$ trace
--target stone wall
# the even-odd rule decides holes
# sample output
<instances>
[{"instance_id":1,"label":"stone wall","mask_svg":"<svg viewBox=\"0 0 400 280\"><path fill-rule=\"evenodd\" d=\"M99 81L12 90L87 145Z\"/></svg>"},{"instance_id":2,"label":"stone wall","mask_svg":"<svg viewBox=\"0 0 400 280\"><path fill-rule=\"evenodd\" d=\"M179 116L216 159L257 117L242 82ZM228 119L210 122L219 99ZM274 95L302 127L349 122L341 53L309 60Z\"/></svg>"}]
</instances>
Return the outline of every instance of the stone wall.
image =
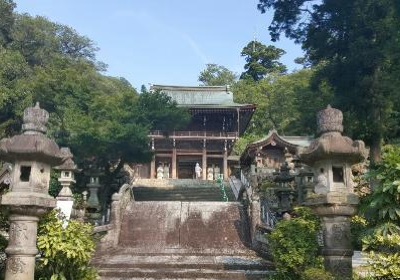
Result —
<instances>
[{"instance_id":1,"label":"stone wall","mask_svg":"<svg viewBox=\"0 0 400 280\"><path fill-rule=\"evenodd\" d=\"M246 250L246 246L249 242L246 230L246 220L243 216L242 206L238 203L232 202L210 202L148 201L138 202L137 201L129 204L121 213L121 228L118 246L141 248L147 252L152 251L166 251L171 250L184 252L221 250L227 252L238 252Z\"/></svg>"}]
</instances>

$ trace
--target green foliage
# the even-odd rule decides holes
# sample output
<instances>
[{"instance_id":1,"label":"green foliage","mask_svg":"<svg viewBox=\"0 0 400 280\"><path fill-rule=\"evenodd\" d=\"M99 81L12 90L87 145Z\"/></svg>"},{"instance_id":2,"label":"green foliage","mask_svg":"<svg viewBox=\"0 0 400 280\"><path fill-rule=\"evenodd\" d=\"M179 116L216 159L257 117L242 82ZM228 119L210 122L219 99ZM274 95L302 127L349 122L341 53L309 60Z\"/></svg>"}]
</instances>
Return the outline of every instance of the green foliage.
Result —
<instances>
[{"instance_id":1,"label":"green foliage","mask_svg":"<svg viewBox=\"0 0 400 280\"><path fill-rule=\"evenodd\" d=\"M57 197L62 188L62 187L58 179L60 176L60 172L57 171L53 169L51 172L49 188L49 194L54 197Z\"/></svg>"},{"instance_id":2,"label":"green foliage","mask_svg":"<svg viewBox=\"0 0 400 280\"><path fill-rule=\"evenodd\" d=\"M106 76L101 72L106 70L105 64L96 60L97 47L90 39L79 34L70 27L53 22L44 17L21 14L14 11L15 4L8 0L0 0L0 138L13 135L20 132L23 110L37 101L50 113L48 133L59 145L70 147L75 157L75 162L84 170L91 164L105 171L104 188L101 192L101 200L103 207L113 191L110 187L125 162L149 162L153 154L148 145L148 134L151 129L175 130L190 119L188 113L181 109L168 97L160 93L148 93L139 95L126 79ZM53 196L57 195L60 187L53 176L50 191ZM85 178L82 176L78 178L77 187L82 188Z\"/></svg>"},{"instance_id":3,"label":"green foliage","mask_svg":"<svg viewBox=\"0 0 400 280\"><path fill-rule=\"evenodd\" d=\"M375 164L367 175L367 178L375 180L376 186L372 193L364 199L361 210L372 223L374 225L380 225L389 222L399 224L400 222L400 148L396 146L385 146L382 157L382 161Z\"/></svg>"},{"instance_id":4,"label":"green foliage","mask_svg":"<svg viewBox=\"0 0 400 280\"><path fill-rule=\"evenodd\" d=\"M38 229L38 238L37 242L38 248L41 254L41 257L37 266L37 279L50 280L67 280L71 279L82 280L96 280L97 274L94 269L89 264L92 255L95 249L95 242L92 234L93 230L91 225L74 220L70 220L67 226L63 228L64 219L59 217L59 212L53 210L41 219Z\"/></svg>"},{"instance_id":5,"label":"green foliage","mask_svg":"<svg viewBox=\"0 0 400 280\"><path fill-rule=\"evenodd\" d=\"M373 275L373 279L400 279L400 229L399 225L400 219L399 199L400 195L400 188L398 183L400 179L400 148L396 146L385 146L383 150L382 161L375 164L366 175L366 178L375 182L375 187L371 193L362 198L362 202L360 210L360 214L364 216L366 220L359 220L356 228L359 232L358 237L358 241L361 237L363 251L367 252L369 259L367 269Z\"/></svg>"},{"instance_id":6,"label":"green foliage","mask_svg":"<svg viewBox=\"0 0 400 280\"><path fill-rule=\"evenodd\" d=\"M319 268L309 268L305 270L301 277L301 280L335 280L335 277L334 277L329 273L324 270L325 269Z\"/></svg>"},{"instance_id":7,"label":"green foliage","mask_svg":"<svg viewBox=\"0 0 400 280\"><path fill-rule=\"evenodd\" d=\"M384 234L380 230L375 230L374 233L368 236L363 239L364 245L363 249L368 251L368 256L370 260L368 262L368 268L375 279L384 280L382 279L389 280L400 279L400 233Z\"/></svg>"},{"instance_id":8,"label":"green foliage","mask_svg":"<svg viewBox=\"0 0 400 280\"><path fill-rule=\"evenodd\" d=\"M324 108L332 101L332 93L330 89L326 84L322 85L317 88L313 88L310 83L314 70L304 69L287 75L271 75L267 78L257 82L250 80L241 80L232 87L235 101L239 103L251 103L256 104L257 108L249 124L245 137L246 140L242 140L238 144L236 149L241 152L247 143L258 139L266 134L269 130L275 128L282 135L310 135L314 134L316 130L315 113Z\"/></svg>"},{"instance_id":9,"label":"green foliage","mask_svg":"<svg viewBox=\"0 0 400 280\"><path fill-rule=\"evenodd\" d=\"M319 220L308 208L299 207L295 209L294 218L287 220L283 220L279 222L273 232L267 236L270 246L274 263L276 267L277 273L272 279L276 280L281 279L302 279L304 272L310 268L316 268L320 269L322 266L322 261L320 257L318 257L318 247L317 234L320 227Z\"/></svg>"},{"instance_id":10,"label":"green foliage","mask_svg":"<svg viewBox=\"0 0 400 280\"><path fill-rule=\"evenodd\" d=\"M368 230L368 222L364 217L356 215L356 216L352 217L351 224L351 237L352 245L355 250L361 250L362 246L362 238L367 234Z\"/></svg>"},{"instance_id":11,"label":"green foliage","mask_svg":"<svg viewBox=\"0 0 400 280\"><path fill-rule=\"evenodd\" d=\"M285 54L285 51L279 48L275 47L271 45L267 46L259 42L255 41L251 41L244 47L241 53L241 56L245 57L246 63L244 67L246 71L241 74L240 79L251 79L255 81L258 81L264 78L269 74L274 73L278 73L282 74L286 72L286 66L279 62L280 57Z\"/></svg>"},{"instance_id":12,"label":"green foliage","mask_svg":"<svg viewBox=\"0 0 400 280\"><path fill-rule=\"evenodd\" d=\"M12 27L14 23L14 16L13 11L15 7L15 3L11 0L3 0L5 1L0 1L0 20L1 18L0 25L0 45L7 44L10 40L10 35Z\"/></svg>"},{"instance_id":13,"label":"green foliage","mask_svg":"<svg viewBox=\"0 0 400 280\"><path fill-rule=\"evenodd\" d=\"M263 12L269 9L274 9L274 17L269 28L272 40L278 40L281 33L301 44L311 65L318 68L314 79L314 83L328 82L333 89L335 94L334 105L344 111L345 117L345 126L353 136L365 140L371 147L371 160L380 161L380 146L383 140L388 137L392 138L399 133L399 109L400 99L398 94L400 66L400 35L398 28L400 21L397 1L389 0L331 0L321 1L315 0L297 1L259 0L258 8Z\"/></svg>"},{"instance_id":14,"label":"green foliage","mask_svg":"<svg viewBox=\"0 0 400 280\"><path fill-rule=\"evenodd\" d=\"M225 67L220 65L214 64L207 64L205 69L201 72L198 78L198 82L199 81L205 86L219 86L232 85L236 82L237 78L237 75Z\"/></svg>"}]
</instances>

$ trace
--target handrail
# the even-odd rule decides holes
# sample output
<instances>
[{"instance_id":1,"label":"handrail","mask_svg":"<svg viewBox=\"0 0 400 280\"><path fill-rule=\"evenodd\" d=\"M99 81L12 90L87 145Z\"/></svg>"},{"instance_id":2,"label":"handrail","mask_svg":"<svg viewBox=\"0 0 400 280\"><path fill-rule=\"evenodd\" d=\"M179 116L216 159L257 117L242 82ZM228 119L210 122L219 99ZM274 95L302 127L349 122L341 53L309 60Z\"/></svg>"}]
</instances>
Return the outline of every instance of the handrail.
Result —
<instances>
[{"instance_id":1,"label":"handrail","mask_svg":"<svg viewBox=\"0 0 400 280\"><path fill-rule=\"evenodd\" d=\"M221 192L223 201L227 202L229 201L228 197L226 193L225 186L223 182L222 176L224 175L220 174L216 179L216 181L219 185Z\"/></svg>"},{"instance_id":2,"label":"handrail","mask_svg":"<svg viewBox=\"0 0 400 280\"><path fill-rule=\"evenodd\" d=\"M264 207L266 206L262 205L261 210L262 219L263 223L265 223L268 228L274 229L276 225L278 222L278 220L275 213L268 208L270 207Z\"/></svg>"}]
</instances>

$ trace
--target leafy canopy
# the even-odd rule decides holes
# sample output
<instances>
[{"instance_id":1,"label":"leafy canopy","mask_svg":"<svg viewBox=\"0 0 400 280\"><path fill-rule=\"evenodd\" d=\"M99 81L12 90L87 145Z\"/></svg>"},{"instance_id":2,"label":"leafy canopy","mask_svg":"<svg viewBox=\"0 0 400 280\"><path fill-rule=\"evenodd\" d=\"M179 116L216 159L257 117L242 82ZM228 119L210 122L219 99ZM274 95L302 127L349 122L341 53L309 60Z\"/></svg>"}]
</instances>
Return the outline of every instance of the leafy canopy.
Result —
<instances>
[{"instance_id":1,"label":"leafy canopy","mask_svg":"<svg viewBox=\"0 0 400 280\"><path fill-rule=\"evenodd\" d=\"M371 145L371 158L375 161L380 160L380 149L382 140L398 135L398 122L400 98L397 92L399 85L398 77L400 65L400 41L398 2L393 0L356 0L352 1L342 0L290 0L286 1L272 0L259 0L258 8L263 12L269 9L274 9L274 16L269 28L272 39L277 41L282 33L301 44L311 65L319 67L314 79L316 83L327 81L334 91L335 95L334 105L343 110L345 114L346 126L354 137L360 137Z\"/></svg>"},{"instance_id":2,"label":"leafy canopy","mask_svg":"<svg viewBox=\"0 0 400 280\"><path fill-rule=\"evenodd\" d=\"M267 46L257 41L251 41L244 47L241 53L241 56L245 57L246 63L244 67L245 71L241 74L240 79L253 79L254 81L258 81L265 77L269 74L274 73L278 73L282 74L286 72L286 66L279 62L280 57L285 54L285 51L279 48L275 47L271 45Z\"/></svg>"},{"instance_id":3,"label":"leafy canopy","mask_svg":"<svg viewBox=\"0 0 400 280\"><path fill-rule=\"evenodd\" d=\"M198 78L198 82L199 81L205 86L219 86L232 85L235 83L237 79L237 75L225 67L221 65L213 64L207 64L206 69L202 70Z\"/></svg>"}]
</instances>

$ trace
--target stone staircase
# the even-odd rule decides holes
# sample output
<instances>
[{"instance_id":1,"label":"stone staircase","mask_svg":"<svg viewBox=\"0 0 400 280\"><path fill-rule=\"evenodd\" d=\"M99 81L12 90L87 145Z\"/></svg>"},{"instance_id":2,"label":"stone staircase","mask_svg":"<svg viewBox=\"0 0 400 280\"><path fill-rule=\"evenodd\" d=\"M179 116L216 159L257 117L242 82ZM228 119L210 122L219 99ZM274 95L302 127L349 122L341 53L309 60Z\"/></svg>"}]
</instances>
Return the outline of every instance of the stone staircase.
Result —
<instances>
[{"instance_id":1,"label":"stone staircase","mask_svg":"<svg viewBox=\"0 0 400 280\"><path fill-rule=\"evenodd\" d=\"M141 179L136 184L133 190L134 197L136 201L222 201L222 194L220 188L216 182L211 181L187 179L169 179L165 180L149 179ZM229 201L235 201L235 197L229 185L225 183L225 190Z\"/></svg>"},{"instance_id":2,"label":"stone staircase","mask_svg":"<svg viewBox=\"0 0 400 280\"><path fill-rule=\"evenodd\" d=\"M244 208L240 202L223 202L220 189L216 183L198 180L141 180L132 187L135 200L121 207L109 235L104 238L105 242L98 249L91 263L98 269L101 280L119 280L160 279L171 280L178 279L182 280L197 279L242 280L246 279L255 280L265 279L273 270L271 262L263 259L250 249L249 228ZM231 188L227 187L231 201L235 201ZM111 240L113 245L107 244Z\"/></svg>"}]
</instances>

